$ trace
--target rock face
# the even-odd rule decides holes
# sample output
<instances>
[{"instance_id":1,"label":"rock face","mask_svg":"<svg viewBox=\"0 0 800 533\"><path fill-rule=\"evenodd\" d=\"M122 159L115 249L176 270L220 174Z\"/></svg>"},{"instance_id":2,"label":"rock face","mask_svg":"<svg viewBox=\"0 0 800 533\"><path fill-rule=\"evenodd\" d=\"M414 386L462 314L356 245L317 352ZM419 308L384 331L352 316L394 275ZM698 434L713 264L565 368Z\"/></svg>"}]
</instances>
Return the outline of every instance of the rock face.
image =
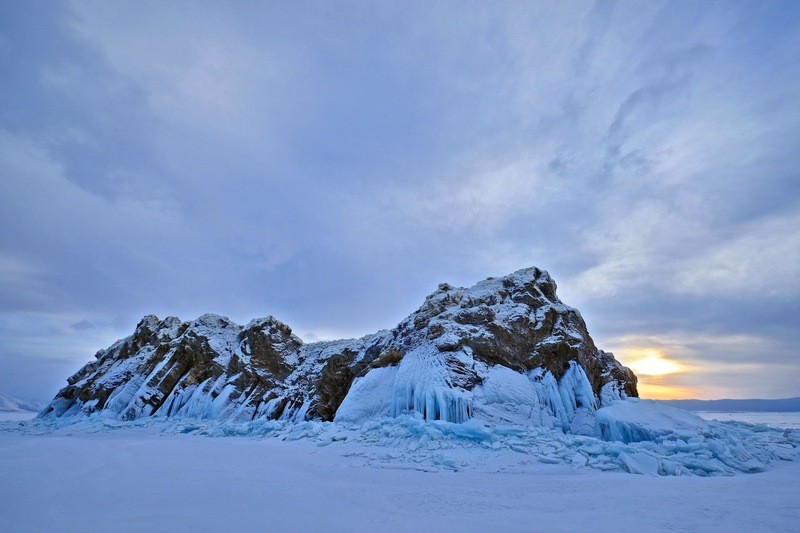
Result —
<instances>
[{"instance_id":1,"label":"rock face","mask_svg":"<svg viewBox=\"0 0 800 533\"><path fill-rule=\"evenodd\" d=\"M374 417L408 414L425 418L460 422L473 417L489 420L540 424L580 433L594 423L594 410L612 400L637 395L636 377L610 354L596 348L578 311L563 304L556 295L556 284L545 271L531 267L501 278L489 278L470 288L455 288L443 283L420 307L395 328L357 339L304 344L289 327L272 317L255 320L244 326L210 313L190 322L146 316L132 335L97 353L96 358L73 376L39 417L54 418L94 414L127 420L151 416L184 416L230 420L279 419L299 420L316 419L355 422Z\"/></svg>"}]
</instances>

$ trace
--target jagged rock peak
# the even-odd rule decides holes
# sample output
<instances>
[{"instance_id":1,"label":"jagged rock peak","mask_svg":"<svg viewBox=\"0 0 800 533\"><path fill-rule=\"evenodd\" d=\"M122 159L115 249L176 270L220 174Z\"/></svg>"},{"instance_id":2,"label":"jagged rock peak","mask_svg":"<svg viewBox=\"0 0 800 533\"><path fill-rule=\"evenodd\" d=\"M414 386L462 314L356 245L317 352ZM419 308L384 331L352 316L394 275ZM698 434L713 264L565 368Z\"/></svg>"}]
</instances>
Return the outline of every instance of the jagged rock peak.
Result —
<instances>
[{"instance_id":1,"label":"jagged rock peak","mask_svg":"<svg viewBox=\"0 0 800 533\"><path fill-rule=\"evenodd\" d=\"M550 298L554 298L557 288L555 281L551 278L548 272L535 267L529 267L499 278L495 277L489 277L468 288L460 287L455 287L446 282L439 284L436 290L427 297L434 298L440 295L470 291L474 293L487 292L499 293L513 287L536 291L536 286L542 294L548 294Z\"/></svg>"},{"instance_id":2,"label":"jagged rock peak","mask_svg":"<svg viewBox=\"0 0 800 533\"><path fill-rule=\"evenodd\" d=\"M189 323L172 316L162 320L152 314L142 318L133 335L97 353L97 359L74 375L41 416L52 417L98 414L124 419L152 416L188 416L229 419L277 418L358 421L367 418L408 413L428 419L460 421L476 416L501 420L526 401L531 423L556 425L569 432L577 415L615 398L637 395L635 376L609 353L596 349L579 312L558 300L556 284L547 272L533 266L499 278L488 278L466 289L442 282L417 310L394 327L362 338L304 344L287 325L269 315L242 326L221 315L206 314Z\"/></svg>"}]
</instances>

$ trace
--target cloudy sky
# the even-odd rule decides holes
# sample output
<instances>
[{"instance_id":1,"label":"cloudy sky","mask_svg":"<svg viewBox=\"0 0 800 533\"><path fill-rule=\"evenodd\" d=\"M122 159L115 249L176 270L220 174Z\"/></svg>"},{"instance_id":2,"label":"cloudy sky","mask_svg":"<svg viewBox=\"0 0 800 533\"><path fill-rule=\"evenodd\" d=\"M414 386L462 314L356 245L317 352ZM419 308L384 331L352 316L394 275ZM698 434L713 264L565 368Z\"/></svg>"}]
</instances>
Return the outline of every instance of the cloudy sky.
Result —
<instances>
[{"instance_id":1,"label":"cloudy sky","mask_svg":"<svg viewBox=\"0 0 800 533\"><path fill-rule=\"evenodd\" d=\"M643 395L683 397L785 397L800 394L800 6L796 1L692 2L215 2L4 2L0 3L0 369L0 393L47 399L97 350L130 333L144 313L192 319L209 310L242 322L272 313L308 340L355 336L394 326L442 282L464 285L533 265L549 270L565 302L580 309L597 344L639 371Z\"/></svg>"}]
</instances>

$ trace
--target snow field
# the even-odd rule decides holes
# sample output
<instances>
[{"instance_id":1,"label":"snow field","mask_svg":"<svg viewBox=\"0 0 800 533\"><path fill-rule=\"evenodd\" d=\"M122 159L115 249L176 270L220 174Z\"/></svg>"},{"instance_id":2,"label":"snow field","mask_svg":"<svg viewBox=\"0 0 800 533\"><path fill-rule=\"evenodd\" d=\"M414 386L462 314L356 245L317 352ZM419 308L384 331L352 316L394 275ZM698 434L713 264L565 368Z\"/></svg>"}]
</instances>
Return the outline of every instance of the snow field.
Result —
<instances>
[{"instance_id":1,"label":"snow field","mask_svg":"<svg viewBox=\"0 0 800 533\"><path fill-rule=\"evenodd\" d=\"M609 437L623 435L628 440L603 440L597 437L566 433L559 426L545 427L538 425L500 424L475 418L460 423L424 420L420 414L372 418L360 423L276 420L257 420L250 422L225 422L187 418L152 418L123 422L100 415L63 420L39 420L15 425L5 424L5 430L23 434L120 433L145 430L164 435L185 434L213 437L245 437L254 439L310 442L319 447L328 447L348 456L361 458L367 464L378 467L407 468L429 471L450 470L514 471L537 471L541 465L558 464L576 470L593 470L623 472L656 476L724 476L765 471L778 462L800 460L800 432L738 422L704 421L688 412L644 401L630 399L616 402L593 413L596 422ZM641 441L630 437L648 437Z\"/></svg>"},{"instance_id":2,"label":"snow field","mask_svg":"<svg viewBox=\"0 0 800 533\"><path fill-rule=\"evenodd\" d=\"M783 463L763 474L708 478L639 476L544 464L499 473L480 468L432 473L407 468L400 462L371 460L362 455L348 455L346 441L334 441L326 447L321 437L289 441L296 433L284 432L280 438L206 438L196 435L164 434L157 424L118 431L99 430L94 433L68 427L35 435L35 429L0 431L0 530L9 533L36 531L235 531L248 529L274 531L563 531L791 531L800 521L800 462ZM522 457L519 452L497 454L503 457ZM408 431L420 430L410 422Z\"/></svg>"}]
</instances>

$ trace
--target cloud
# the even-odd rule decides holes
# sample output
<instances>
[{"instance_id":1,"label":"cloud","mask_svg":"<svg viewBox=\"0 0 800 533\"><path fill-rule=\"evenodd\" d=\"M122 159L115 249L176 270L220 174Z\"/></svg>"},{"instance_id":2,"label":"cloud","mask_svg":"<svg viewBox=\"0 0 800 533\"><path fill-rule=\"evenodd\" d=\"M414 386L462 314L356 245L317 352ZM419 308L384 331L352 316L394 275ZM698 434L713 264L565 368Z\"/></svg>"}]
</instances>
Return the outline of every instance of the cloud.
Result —
<instances>
[{"instance_id":1,"label":"cloud","mask_svg":"<svg viewBox=\"0 0 800 533\"><path fill-rule=\"evenodd\" d=\"M0 233L4 243L37 264L40 279L46 269L48 283L55 292L49 305L63 306L71 300L62 298L68 294L86 302L87 288L99 289L96 278L82 288L74 282L87 281L86 274L93 271L97 273L114 260L114 254L124 254L129 261L154 259L154 255L146 255L146 242L155 235L165 237L172 233L178 222L176 215L157 203L128 199L109 200L92 194L77 186L65 176L64 167L52 159L47 150L31 141L0 132L0 168L7 177L2 185L5 204L0 219L3 223ZM104 254L99 256L92 252L95 246L103 246ZM17 286L16 291L20 296L29 292L25 286Z\"/></svg>"},{"instance_id":2,"label":"cloud","mask_svg":"<svg viewBox=\"0 0 800 533\"><path fill-rule=\"evenodd\" d=\"M790 299L799 291L800 267L800 221L795 212L738 225L736 232L714 232L704 227L693 214L669 208L662 201L641 202L605 228L592 233L589 246L604 257L601 263L581 273L575 281L578 291L600 297L640 286L659 293L686 294L698 297L747 299L769 294L779 300Z\"/></svg>"},{"instance_id":3,"label":"cloud","mask_svg":"<svg viewBox=\"0 0 800 533\"><path fill-rule=\"evenodd\" d=\"M17 252L6 252L0 251L0 292L4 295L3 300L9 302L13 297L28 298L35 300L41 300L45 298L46 285L42 278L46 272L45 267L40 263Z\"/></svg>"},{"instance_id":4,"label":"cloud","mask_svg":"<svg viewBox=\"0 0 800 533\"><path fill-rule=\"evenodd\" d=\"M27 312L0 312L0 337L3 341L1 352L4 372L0 382L7 393L20 396L24 394L44 400L51 398L66 382L66 378L77 370L79 366L90 361L97 350L114 342L119 337L107 325L98 321L94 327L84 327L84 323L76 321L77 316L67 313Z\"/></svg>"},{"instance_id":5,"label":"cloud","mask_svg":"<svg viewBox=\"0 0 800 533\"><path fill-rule=\"evenodd\" d=\"M727 294L747 295L753 298L768 297L778 300L793 299L800 295L800 213L792 213L754 222L740 227L739 233L726 242L710 246L707 251L688 260L686 266L679 274L676 285L677 290L704 297L716 297Z\"/></svg>"},{"instance_id":6,"label":"cloud","mask_svg":"<svg viewBox=\"0 0 800 533\"><path fill-rule=\"evenodd\" d=\"M97 47L109 66L122 77L136 82L145 98L148 113L159 123L157 132L160 136L176 134L188 135L206 140L223 136L232 141L254 144L255 136L262 136L268 122L278 110L275 104L290 101L292 94L302 91L296 69L302 63L286 48L269 46L267 37L255 42L254 36L245 31L237 31L235 24L242 25L243 21L232 11L216 9L207 10L188 10L167 6L149 9L131 5L106 6L76 1L73 5L76 13L72 27L81 38Z\"/></svg>"},{"instance_id":7,"label":"cloud","mask_svg":"<svg viewBox=\"0 0 800 533\"><path fill-rule=\"evenodd\" d=\"M674 331L649 335L622 335L605 339L605 347L613 351L622 363L641 370L641 360L653 354L676 365L675 370L661 375L653 375L645 371L639 374L640 382L644 384L641 393L647 397L693 397L710 398L750 396L772 398L792 396L794 390L796 350L792 342L752 333L720 334L691 331ZM747 393L742 390L742 383L746 383Z\"/></svg>"},{"instance_id":8,"label":"cloud","mask_svg":"<svg viewBox=\"0 0 800 533\"><path fill-rule=\"evenodd\" d=\"M128 332L145 312L191 318L212 310L241 321L270 313L316 338L362 334L397 323L442 280L461 285L535 264L553 273L565 301L581 309L600 346L614 348L627 336L673 342L685 360L742 363L756 356L765 369L758 384L723 369L701 373L704 380L738 382L743 390L762 391L770 371L786 363L797 322L799 152L797 36L787 16L772 17L768 8L706 4L580 2L539 5L388 4L333 7L322 4L219 5L196 9L151 3L105 5L75 1L52 9L14 3L0 6L0 177L0 311L30 317L30 330L4 329L0 341L13 346L14 373L56 372L22 357L39 324L50 332L35 353L68 353L75 366L99 347ZM63 352L59 347L85 335L86 345ZM86 320L97 329L69 328Z\"/></svg>"},{"instance_id":9,"label":"cloud","mask_svg":"<svg viewBox=\"0 0 800 533\"><path fill-rule=\"evenodd\" d=\"M381 206L384 211L393 211L397 215L425 229L435 228L448 233L470 232L493 235L522 211L536 209L547 200L548 190L547 162L541 158L532 157L505 164L481 161L479 168L433 180L424 190L419 188L394 190L387 192Z\"/></svg>"},{"instance_id":10,"label":"cloud","mask_svg":"<svg viewBox=\"0 0 800 533\"><path fill-rule=\"evenodd\" d=\"M81 321L71 324L69 327L74 330L79 331L94 329L97 327L91 322L87 319L82 319Z\"/></svg>"}]
</instances>

